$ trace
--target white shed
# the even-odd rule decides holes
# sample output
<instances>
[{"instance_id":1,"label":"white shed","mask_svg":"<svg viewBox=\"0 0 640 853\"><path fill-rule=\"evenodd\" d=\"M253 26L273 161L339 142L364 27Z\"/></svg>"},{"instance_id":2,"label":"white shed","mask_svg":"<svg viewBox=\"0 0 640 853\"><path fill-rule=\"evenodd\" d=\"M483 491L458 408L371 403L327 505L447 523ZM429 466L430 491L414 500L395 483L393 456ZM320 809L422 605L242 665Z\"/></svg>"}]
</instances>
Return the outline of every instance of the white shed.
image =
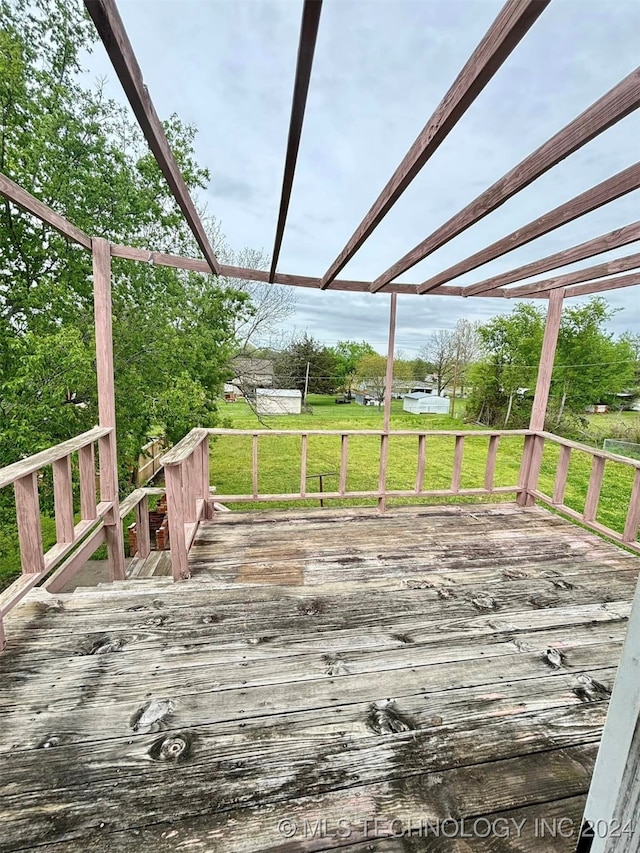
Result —
<instances>
[{"instance_id":1,"label":"white shed","mask_svg":"<svg viewBox=\"0 0 640 853\"><path fill-rule=\"evenodd\" d=\"M300 390L293 389L256 388L256 407L258 415L300 414L302 406L302 394Z\"/></svg>"},{"instance_id":2,"label":"white shed","mask_svg":"<svg viewBox=\"0 0 640 853\"><path fill-rule=\"evenodd\" d=\"M449 399L435 394L420 392L414 392L403 396L403 411L415 414L425 414L429 413L438 414L448 414L450 408Z\"/></svg>"}]
</instances>

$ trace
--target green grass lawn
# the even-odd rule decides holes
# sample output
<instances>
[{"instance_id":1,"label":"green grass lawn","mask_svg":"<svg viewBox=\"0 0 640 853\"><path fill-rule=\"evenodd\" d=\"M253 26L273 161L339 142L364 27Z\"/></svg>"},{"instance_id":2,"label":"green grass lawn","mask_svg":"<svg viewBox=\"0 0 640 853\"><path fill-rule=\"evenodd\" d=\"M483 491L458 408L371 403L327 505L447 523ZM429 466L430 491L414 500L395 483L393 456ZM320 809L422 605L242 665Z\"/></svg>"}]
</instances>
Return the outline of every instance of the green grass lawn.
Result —
<instances>
[{"instance_id":1,"label":"green grass lawn","mask_svg":"<svg viewBox=\"0 0 640 853\"><path fill-rule=\"evenodd\" d=\"M240 429L376 429L382 429L382 411L374 407L335 404L334 398L309 396L310 414L270 416L261 424L251 409L243 402L228 404L223 413L230 427ZM268 436L259 441L259 492L266 494L297 492L299 488L301 441L300 437ZM252 437L222 436L211 443L211 481L220 494L251 494ZM597 520L619 533L623 531L633 480L633 470L625 465L607 462ZM377 489L380 445L378 437L352 437L349 441L348 491ZM397 490L414 488L417 462L417 439L413 437L392 437L389 443L387 488ZM426 489L449 488L453 461L454 438L435 436L427 439L427 458L424 484ZM338 473L340 468L340 437L308 436L307 474ZM472 426L447 416L431 415L416 416L402 412L402 402L394 400L390 428L420 430L457 429L473 430ZM576 511L583 511L591 468L591 455L573 451L565 496L565 504ZM495 486L509 486L517 483L523 444L522 437L503 437L500 443L495 474ZM461 488L475 488L483 485L488 439L479 436L466 438ZM547 494L552 494L560 446L547 442L544 453L539 488ZM486 501L487 497L475 498L424 498L421 503ZM318 506L318 498L307 501L272 503L269 507ZM338 489L338 476L325 477L325 491ZM234 509L264 508L266 504L237 504ZM307 492L318 492L318 479L309 479ZM411 499L394 499L389 504L416 503ZM326 505L343 506L346 501L328 500ZM491 500L512 500L513 496L498 496ZM376 501L348 501L369 506Z\"/></svg>"}]
</instances>

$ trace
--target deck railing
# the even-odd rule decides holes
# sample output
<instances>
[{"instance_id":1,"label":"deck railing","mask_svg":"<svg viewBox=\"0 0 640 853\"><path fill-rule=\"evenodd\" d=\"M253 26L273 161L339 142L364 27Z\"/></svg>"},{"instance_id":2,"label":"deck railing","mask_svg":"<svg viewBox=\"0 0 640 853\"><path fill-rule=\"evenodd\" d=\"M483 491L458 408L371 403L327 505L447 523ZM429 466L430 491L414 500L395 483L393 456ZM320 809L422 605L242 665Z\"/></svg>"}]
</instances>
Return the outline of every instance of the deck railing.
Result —
<instances>
[{"instance_id":1,"label":"deck railing","mask_svg":"<svg viewBox=\"0 0 640 853\"><path fill-rule=\"evenodd\" d=\"M245 493L215 495L216 504L292 502L314 500L375 500L383 512L389 499L475 497L514 494L521 505L531 505L536 499L597 533L640 553L637 537L640 524L640 462L547 433L528 430L440 430L434 431L380 430L244 430L195 428L160 459L165 469L172 574L175 581L189 577L188 553L200 523L214 508L209 469L209 438L239 437L251 442L251 490ZM119 505L112 472L112 428L97 428L0 470L0 487L14 486L22 576L0 595L0 649L4 642L1 618L33 587L47 576L46 589L57 593L107 538L107 525L119 524L126 515L135 510L138 530L138 556L144 558L150 554L147 496L162 490L138 488ZM278 493L260 491L260 439L278 437L300 438L299 488ZM606 463L626 466L633 474L624 530L620 532L597 520ZM339 468L335 473L338 488L322 493L308 489L309 438L319 436L339 441ZM350 441L367 437L379 440L379 463L376 489L348 489ZM415 477L411 488L388 488L389 448L398 438L415 440ZM445 437L453 438L451 474L446 488L425 488L429 448L434 439ZM495 486L496 463L501 439L515 436L525 438L517 482ZM39 473L52 466L56 543L45 552L43 546L39 497ZM591 470L582 511L567 505L565 500L572 452L591 456ZM489 439L479 485L462 486L466 441L479 438ZM559 447L551 496L539 487L545 447ZM81 518L76 523L73 504L72 457L77 454ZM96 499L95 445L100 455L100 500Z\"/></svg>"},{"instance_id":2,"label":"deck railing","mask_svg":"<svg viewBox=\"0 0 640 853\"><path fill-rule=\"evenodd\" d=\"M602 535L639 553L640 549L637 540L640 523L640 461L608 452L545 432L535 434L535 441L538 449L532 452L532 463L528 474L527 491L528 495L559 511L571 519ZM597 521L598 512L605 471L606 463L621 465L633 471L633 480L623 533ZM572 453L582 453L591 458L591 468L587 489L582 512L565 505L565 496ZM545 443L560 446L552 495L548 495L538 487ZM624 496L620 496L619 500L625 500Z\"/></svg>"},{"instance_id":3,"label":"deck railing","mask_svg":"<svg viewBox=\"0 0 640 853\"><path fill-rule=\"evenodd\" d=\"M100 479L100 500L96 500L96 480L95 447L97 443L100 455L107 453L108 442L112 429L97 427L72 439L0 469L0 488L13 485L22 574L0 597L0 649L3 644L2 617L33 587L48 573L59 567L49 582L53 592L70 567L63 562L82 540L87 540L80 548L80 559L86 560L103 543L105 534L101 522L114 507L117 496L107 478ZM53 494L55 517L56 543L45 552L43 545L39 493L40 471L51 466L53 473ZM72 455L77 453L80 500L80 521L75 522L73 502Z\"/></svg>"}]
</instances>

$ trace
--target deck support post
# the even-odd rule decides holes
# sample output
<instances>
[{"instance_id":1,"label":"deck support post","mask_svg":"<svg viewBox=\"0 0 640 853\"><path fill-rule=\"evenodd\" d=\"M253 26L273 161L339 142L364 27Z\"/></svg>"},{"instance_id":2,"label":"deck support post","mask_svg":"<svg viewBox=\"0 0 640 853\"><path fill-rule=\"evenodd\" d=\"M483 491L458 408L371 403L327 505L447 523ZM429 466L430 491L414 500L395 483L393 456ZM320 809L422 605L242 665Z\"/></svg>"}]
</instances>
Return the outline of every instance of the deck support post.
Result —
<instances>
[{"instance_id":1,"label":"deck support post","mask_svg":"<svg viewBox=\"0 0 640 853\"><path fill-rule=\"evenodd\" d=\"M544 431L545 419L552 375L556 348L560 326L565 290L560 288L550 292L547 315L538 373L529 429L537 433ZM544 439L536 434L524 444L520 483L523 488L516 501L522 506L531 506L535 502L529 492L537 487L544 445Z\"/></svg>"},{"instance_id":2,"label":"deck support post","mask_svg":"<svg viewBox=\"0 0 640 853\"><path fill-rule=\"evenodd\" d=\"M100 426L109 427L112 431L100 441L100 482L101 500L111 502L112 506L104 520L110 576L111 580L125 580L124 536L118 510L119 502L118 472L116 441L115 398L113 354L111 288L110 243L102 238L92 238L94 310L99 421Z\"/></svg>"},{"instance_id":3,"label":"deck support post","mask_svg":"<svg viewBox=\"0 0 640 853\"><path fill-rule=\"evenodd\" d=\"M397 305L397 293L391 293L390 298L390 316L385 384L383 430L385 435L381 443L380 458L379 489L381 493L386 491L386 475L388 451L388 436L390 425L394 358ZM386 508L386 497L382 493L378 499L378 510L383 513Z\"/></svg>"}]
</instances>

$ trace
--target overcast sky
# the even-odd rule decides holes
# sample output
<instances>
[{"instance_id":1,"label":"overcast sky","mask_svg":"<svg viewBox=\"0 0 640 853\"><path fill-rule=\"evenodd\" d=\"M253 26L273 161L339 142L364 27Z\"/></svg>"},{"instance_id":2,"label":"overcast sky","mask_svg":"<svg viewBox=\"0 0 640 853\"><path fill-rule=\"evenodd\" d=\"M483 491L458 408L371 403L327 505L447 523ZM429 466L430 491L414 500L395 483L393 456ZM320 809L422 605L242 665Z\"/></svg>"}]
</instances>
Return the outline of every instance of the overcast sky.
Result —
<instances>
[{"instance_id":1,"label":"overcast sky","mask_svg":"<svg viewBox=\"0 0 640 853\"><path fill-rule=\"evenodd\" d=\"M324 0L291 207L279 264L280 272L321 276L351 235L503 5L496 0ZM211 169L212 183L201 199L219 220L230 245L237 251L246 246L271 252L279 204L302 4L295 0L120 0L119 8L158 113L164 119L174 112L199 128L196 151L199 162ZM554 0L340 277L371 280L616 84L639 64L640 4L637 0ZM401 281L420 282L633 163L640 153L640 110L612 127L490 215L402 276ZM297 311L288 324L330 343L346 338L365 339L384 352L388 322L389 296L297 290ZM640 219L639 190L452 282L471 283ZM431 329L452 327L460 316L481 320L512 307L502 299L468 299L399 296L397 345L411 357ZM640 328L639 286L607 294L610 304L622 309L611 323L612 331ZM109 95L126 100L100 42L87 62L91 78L107 76ZM567 271L640 250L639 243L569 266Z\"/></svg>"}]
</instances>

